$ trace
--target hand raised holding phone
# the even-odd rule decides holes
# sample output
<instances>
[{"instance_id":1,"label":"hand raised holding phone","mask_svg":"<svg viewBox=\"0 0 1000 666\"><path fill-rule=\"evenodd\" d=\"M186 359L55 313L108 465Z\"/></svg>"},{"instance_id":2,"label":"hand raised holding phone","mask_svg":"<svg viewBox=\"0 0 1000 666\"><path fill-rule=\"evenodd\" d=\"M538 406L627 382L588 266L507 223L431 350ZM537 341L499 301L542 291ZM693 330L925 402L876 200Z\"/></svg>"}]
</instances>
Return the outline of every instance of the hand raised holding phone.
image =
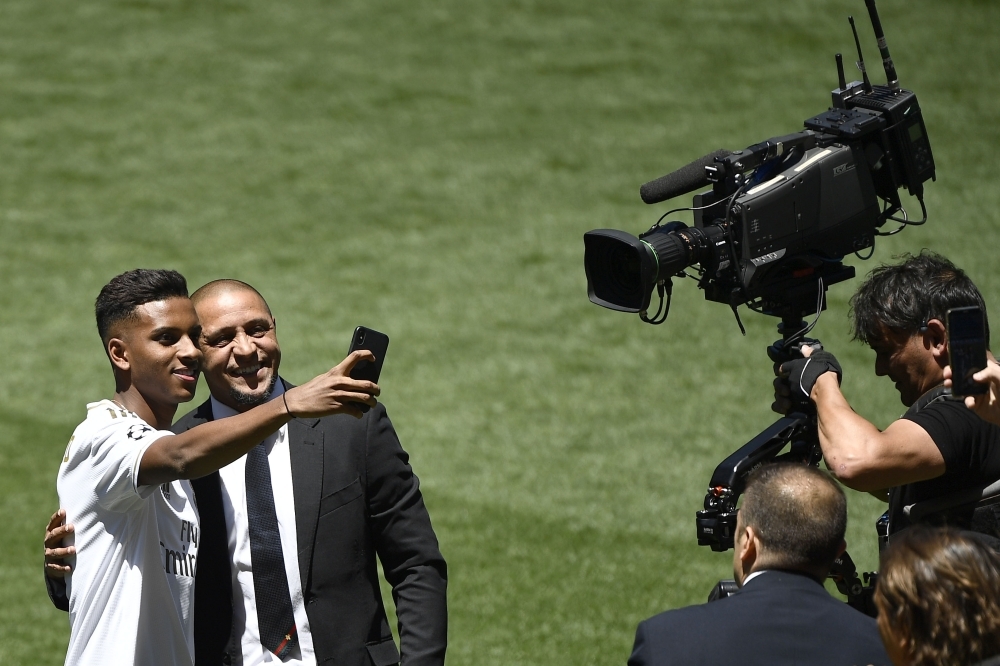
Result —
<instances>
[{"instance_id":1,"label":"hand raised holding phone","mask_svg":"<svg viewBox=\"0 0 1000 666\"><path fill-rule=\"evenodd\" d=\"M390 340L387 335L378 331L359 325L354 332L349 350L349 354L361 350L368 350L375 356L373 361L363 360L359 361L350 372L350 376L355 379L367 380L377 384ZM359 403L358 408L363 412L367 412L370 406L364 403Z\"/></svg>"},{"instance_id":2,"label":"hand raised holding phone","mask_svg":"<svg viewBox=\"0 0 1000 666\"><path fill-rule=\"evenodd\" d=\"M965 396L964 401L965 405L983 419L996 425L1000 425L1000 365L990 359L984 369L971 375L973 380L982 384L988 388L983 394ZM944 370L945 386L953 387L953 372L951 366L946 366Z\"/></svg>"},{"instance_id":3,"label":"hand raised holding phone","mask_svg":"<svg viewBox=\"0 0 1000 666\"><path fill-rule=\"evenodd\" d=\"M350 353L342 362L327 372L302 385L290 389L283 395L289 412L295 417L317 417L344 412L358 418L377 403L376 398L381 392L378 384L367 379L355 379L350 375L360 363L375 363L376 359L373 353L365 348Z\"/></svg>"},{"instance_id":4,"label":"hand raised holding phone","mask_svg":"<svg viewBox=\"0 0 1000 666\"><path fill-rule=\"evenodd\" d=\"M986 421L1000 425L1000 368L987 350L985 330L985 318L981 309L976 306L950 309L947 314L947 327L949 358L949 365L944 368L944 383L956 398L964 398L964 404Z\"/></svg>"},{"instance_id":5,"label":"hand raised holding phone","mask_svg":"<svg viewBox=\"0 0 1000 666\"><path fill-rule=\"evenodd\" d=\"M957 397L961 397L987 394L990 390L987 385L975 380L974 375L987 367L987 355L984 312L977 306L948 309L946 318L947 336L952 394Z\"/></svg>"}]
</instances>

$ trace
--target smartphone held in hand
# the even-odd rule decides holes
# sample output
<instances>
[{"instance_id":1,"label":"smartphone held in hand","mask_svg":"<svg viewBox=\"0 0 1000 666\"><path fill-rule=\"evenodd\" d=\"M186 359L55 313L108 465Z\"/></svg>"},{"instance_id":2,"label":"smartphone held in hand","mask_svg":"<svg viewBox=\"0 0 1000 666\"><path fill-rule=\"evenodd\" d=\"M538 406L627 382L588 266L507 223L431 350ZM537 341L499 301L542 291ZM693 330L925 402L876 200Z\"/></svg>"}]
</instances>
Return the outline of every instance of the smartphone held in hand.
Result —
<instances>
[{"instance_id":1,"label":"smartphone held in hand","mask_svg":"<svg viewBox=\"0 0 1000 666\"><path fill-rule=\"evenodd\" d=\"M978 306L948 309L946 321L950 364L952 372L952 394L957 397L984 394L988 392L988 385L974 381L971 376L985 368L987 363L984 314Z\"/></svg>"},{"instance_id":2,"label":"smartphone held in hand","mask_svg":"<svg viewBox=\"0 0 1000 666\"><path fill-rule=\"evenodd\" d=\"M353 379L363 379L377 384L389 343L388 335L363 326L358 326L354 332L348 353L349 354L360 349L370 350L375 357L375 361L362 360L355 365L350 374ZM368 405L359 404L361 411L366 413L369 409Z\"/></svg>"}]
</instances>

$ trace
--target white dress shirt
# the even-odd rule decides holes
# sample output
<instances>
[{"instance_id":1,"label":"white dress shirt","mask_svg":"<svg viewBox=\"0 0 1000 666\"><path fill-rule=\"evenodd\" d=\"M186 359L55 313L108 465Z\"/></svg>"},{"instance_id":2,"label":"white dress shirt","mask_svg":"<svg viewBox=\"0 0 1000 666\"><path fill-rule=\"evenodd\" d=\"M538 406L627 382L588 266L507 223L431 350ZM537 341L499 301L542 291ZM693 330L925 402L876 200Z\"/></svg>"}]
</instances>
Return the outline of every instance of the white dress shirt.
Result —
<instances>
[{"instance_id":1,"label":"white dress shirt","mask_svg":"<svg viewBox=\"0 0 1000 666\"><path fill-rule=\"evenodd\" d=\"M222 500L228 537L233 596L233 622L230 651L236 665L255 666L264 664L312 665L316 662L308 619L305 609L297 554L298 550L287 425L263 441L268 459L283 556L298 638L298 648L283 662L261 645L260 640L252 569L246 499L245 456L220 469ZM237 412L211 397L211 406L215 420L235 415ZM271 399L279 399L284 392L283 382L277 381Z\"/></svg>"}]
</instances>

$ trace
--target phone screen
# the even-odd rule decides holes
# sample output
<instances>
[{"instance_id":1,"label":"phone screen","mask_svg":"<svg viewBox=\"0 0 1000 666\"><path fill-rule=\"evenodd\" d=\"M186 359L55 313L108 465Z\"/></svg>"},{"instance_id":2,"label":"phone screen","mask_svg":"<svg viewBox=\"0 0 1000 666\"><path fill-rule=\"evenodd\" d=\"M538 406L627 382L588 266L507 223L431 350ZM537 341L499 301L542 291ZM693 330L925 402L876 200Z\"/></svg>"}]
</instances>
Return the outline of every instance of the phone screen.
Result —
<instances>
[{"instance_id":1,"label":"phone screen","mask_svg":"<svg viewBox=\"0 0 1000 666\"><path fill-rule=\"evenodd\" d=\"M988 391L988 386L972 380L972 375L986 367L986 347L984 317L981 309L976 306L950 309L947 318L948 343L953 385L952 394L956 396L962 396L983 394Z\"/></svg>"}]
</instances>

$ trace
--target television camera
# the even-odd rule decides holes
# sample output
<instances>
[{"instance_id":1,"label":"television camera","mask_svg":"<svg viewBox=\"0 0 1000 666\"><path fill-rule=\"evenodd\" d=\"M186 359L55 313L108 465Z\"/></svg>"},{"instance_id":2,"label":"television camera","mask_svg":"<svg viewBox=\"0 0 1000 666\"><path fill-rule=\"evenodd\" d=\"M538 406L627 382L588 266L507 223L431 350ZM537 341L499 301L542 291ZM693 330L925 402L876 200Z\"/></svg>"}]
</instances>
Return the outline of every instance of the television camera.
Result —
<instances>
[{"instance_id":1,"label":"television camera","mask_svg":"<svg viewBox=\"0 0 1000 666\"><path fill-rule=\"evenodd\" d=\"M841 54L836 55L838 82L829 109L804 121L803 131L769 139L737 151L719 150L640 187L641 200L651 205L710 186L693 197L692 206L668 211L648 230L637 237L616 229L597 229L584 234L588 296L593 303L622 312L638 313L644 322L661 325L668 317L673 277L695 277L707 300L729 304L743 333L737 306L781 318L778 328L782 338L768 348L768 356L777 364L800 355L803 344L821 348L819 341L805 337L817 320L808 325L802 319L824 309L828 286L854 277L854 268L842 262L848 254L870 259L878 236L891 235L927 220L922 184L935 176L934 160L916 94L900 87L874 1L865 0L880 52L887 84L873 86L867 73L854 20L850 18L862 80L847 83ZM764 464L784 459L818 465L821 458L814 408L809 405L780 419L725 459L715 470L697 522L698 543L721 552L733 547L738 501L749 473ZM837 562L831 575L852 606L872 614L870 593L876 574L866 574L863 584L847 552ZM899 190L904 189L920 204L922 218L911 221L902 204ZM694 226L664 219L681 210L692 210ZM723 580L709 599L725 596L731 589ZM648 313L654 288L660 303L652 317ZM881 229L892 220L898 226L888 231Z\"/></svg>"},{"instance_id":2,"label":"television camera","mask_svg":"<svg viewBox=\"0 0 1000 666\"><path fill-rule=\"evenodd\" d=\"M926 221L922 183L935 177L934 161L916 94L900 87L873 0L866 0L883 60L888 84L872 86L867 74L852 16L851 21L863 80L846 83L841 55L836 57L840 87L832 91L832 108L804 121L804 131L769 139L738 151L716 151L640 188L642 200L650 205L711 185L711 190L695 195L691 209L695 215L693 228L677 221L661 224L666 215L639 237L614 229L596 229L585 234L585 263L590 301L613 310L636 313L647 323L663 323L668 313L672 278L687 276L686 269L696 267L698 283L708 300L729 304L735 313L739 304L770 315L811 314L817 289L853 277L854 270L841 262L846 255L874 249L875 238ZM918 200L924 215L919 221L908 219L898 192L902 187ZM660 309L650 318L647 314L654 286L660 295ZM886 232L880 228L892 219L901 226Z\"/></svg>"}]
</instances>

